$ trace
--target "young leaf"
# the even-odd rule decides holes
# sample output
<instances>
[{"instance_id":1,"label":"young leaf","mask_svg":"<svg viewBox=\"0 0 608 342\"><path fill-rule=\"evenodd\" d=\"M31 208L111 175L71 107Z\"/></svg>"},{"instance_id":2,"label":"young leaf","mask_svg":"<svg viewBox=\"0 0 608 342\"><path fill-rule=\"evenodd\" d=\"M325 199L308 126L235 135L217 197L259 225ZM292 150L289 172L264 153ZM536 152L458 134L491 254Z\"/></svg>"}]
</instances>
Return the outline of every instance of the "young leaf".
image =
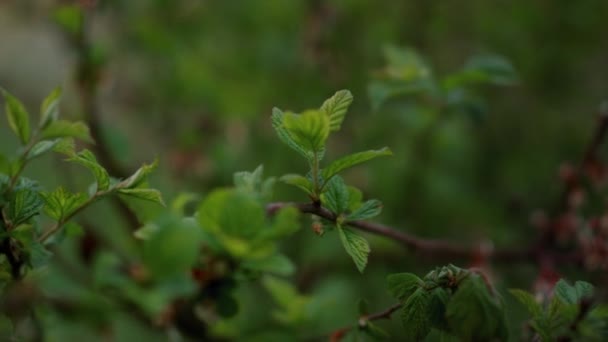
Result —
<instances>
[{"instance_id":1,"label":"young leaf","mask_svg":"<svg viewBox=\"0 0 608 342\"><path fill-rule=\"evenodd\" d=\"M555 296L559 298L563 302L566 304L576 304L579 299L577 291L575 287L568 284L564 279L560 279L554 286L554 292Z\"/></svg>"},{"instance_id":2,"label":"young leaf","mask_svg":"<svg viewBox=\"0 0 608 342\"><path fill-rule=\"evenodd\" d=\"M353 97L350 91L346 90L339 90L330 98L325 101L321 107L321 110L329 117L330 125L330 131L337 131L339 130L344 119L349 106L353 102Z\"/></svg>"},{"instance_id":3,"label":"young leaf","mask_svg":"<svg viewBox=\"0 0 608 342\"><path fill-rule=\"evenodd\" d=\"M294 150L310 161L313 160L313 155L311 152L307 151L301 146L296 143L294 139L288 131L284 126L283 122L284 118L284 114L279 108L273 108L271 119L273 127L276 131L277 135L281 141Z\"/></svg>"},{"instance_id":4,"label":"young leaf","mask_svg":"<svg viewBox=\"0 0 608 342\"><path fill-rule=\"evenodd\" d=\"M44 128L52 122L57 120L59 116L59 104L62 92L61 88L57 86L44 100L41 106L39 127Z\"/></svg>"},{"instance_id":5,"label":"young leaf","mask_svg":"<svg viewBox=\"0 0 608 342\"><path fill-rule=\"evenodd\" d=\"M311 181L307 178L303 176L295 174L288 174L281 177L280 180L281 181L285 183L299 188L305 192L310 195L312 195L313 187Z\"/></svg>"},{"instance_id":6,"label":"young leaf","mask_svg":"<svg viewBox=\"0 0 608 342\"><path fill-rule=\"evenodd\" d=\"M288 276L292 275L295 271L295 267L291 260L285 256L281 254L276 254L267 258L259 260L251 259L247 259L240 265L244 268L249 269L254 271L265 272L283 276Z\"/></svg>"},{"instance_id":7,"label":"young leaf","mask_svg":"<svg viewBox=\"0 0 608 342\"><path fill-rule=\"evenodd\" d=\"M378 150L370 150L349 155L341 158L334 161L325 168L322 172L323 177L327 181L340 172L346 169L367 161L381 156L393 155L390 149L386 147L383 148Z\"/></svg>"},{"instance_id":8,"label":"young leaf","mask_svg":"<svg viewBox=\"0 0 608 342\"><path fill-rule=\"evenodd\" d=\"M451 331L457 336L466 341L479 340L491 340L496 338L504 340L506 332L506 322L503 309L500 300L490 293L483 279L477 275L470 275L460 282L457 290L450 300L446 309L446 316Z\"/></svg>"},{"instance_id":9,"label":"young leaf","mask_svg":"<svg viewBox=\"0 0 608 342\"><path fill-rule=\"evenodd\" d=\"M405 336L409 337L414 341L419 341L424 339L429 333L431 328L429 318L427 312L427 308L430 297L428 292L422 288L418 288L406 301L402 309L401 320L405 330Z\"/></svg>"},{"instance_id":10,"label":"young leaf","mask_svg":"<svg viewBox=\"0 0 608 342\"><path fill-rule=\"evenodd\" d=\"M295 208L291 207L282 208L275 216L273 224L268 228L261 231L256 238L257 241L275 240L280 238L286 236L290 235L297 231L300 227L298 220L299 215L299 211Z\"/></svg>"},{"instance_id":11,"label":"young leaf","mask_svg":"<svg viewBox=\"0 0 608 342\"><path fill-rule=\"evenodd\" d=\"M357 209L346 217L349 220L363 220L367 219L372 218L380 214L382 210L382 203L378 200L373 199L365 202Z\"/></svg>"},{"instance_id":12,"label":"young leaf","mask_svg":"<svg viewBox=\"0 0 608 342\"><path fill-rule=\"evenodd\" d=\"M502 56L486 54L472 57L467 62L463 69L446 77L443 81L444 88L451 89L461 86L473 85L482 83L498 85L511 85L517 82L518 78L517 73L512 65L505 59Z\"/></svg>"},{"instance_id":13,"label":"young leaf","mask_svg":"<svg viewBox=\"0 0 608 342\"><path fill-rule=\"evenodd\" d=\"M323 112L314 110L308 110L301 114L285 113L283 117L283 124L296 144L306 151L317 153L323 150L327 139L329 135L330 128L329 119Z\"/></svg>"},{"instance_id":14,"label":"young leaf","mask_svg":"<svg viewBox=\"0 0 608 342\"><path fill-rule=\"evenodd\" d=\"M587 282L581 281L576 281L574 286L577 292L577 297L580 299L578 300L587 299L593 296L594 290L594 289L593 285Z\"/></svg>"},{"instance_id":15,"label":"young leaf","mask_svg":"<svg viewBox=\"0 0 608 342\"><path fill-rule=\"evenodd\" d=\"M41 132L41 137L44 139L48 139L70 137L76 138L88 142L93 142L88 126L84 123L80 121L72 122L61 120L57 120L49 123Z\"/></svg>"},{"instance_id":16,"label":"young leaf","mask_svg":"<svg viewBox=\"0 0 608 342\"><path fill-rule=\"evenodd\" d=\"M341 241L346 251L352 258L358 270L362 273L365 269L370 251L369 245L366 239L358 235L350 229L338 227L338 231L340 236Z\"/></svg>"},{"instance_id":17,"label":"young leaf","mask_svg":"<svg viewBox=\"0 0 608 342\"><path fill-rule=\"evenodd\" d=\"M253 172L244 171L235 173L233 177L235 186L240 190L251 193L262 201L270 201L272 197L274 184L275 184L275 178L271 177L265 180L263 178L263 165L259 165Z\"/></svg>"},{"instance_id":18,"label":"young leaf","mask_svg":"<svg viewBox=\"0 0 608 342\"><path fill-rule=\"evenodd\" d=\"M6 91L2 90L3 95L5 99L5 111L8 119L9 125L12 130L19 138L22 144L25 145L29 142L30 136L30 129L29 116L25 108L21 102L16 98Z\"/></svg>"},{"instance_id":19,"label":"young leaf","mask_svg":"<svg viewBox=\"0 0 608 342\"><path fill-rule=\"evenodd\" d=\"M389 293L400 301L404 302L419 288L423 285L423 281L419 277L414 274L410 273L398 273L396 274L392 274L387 277L388 289Z\"/></svg>"},{"instance_id":20,"label":"young leaf","mask_svg":"<svg viewBox=\"0 0 608 342\"><path fill-rule=\"evenodd\" d=\"M59 221L73 213L77 209L88 199L84 193L71 193L66 191L62 186L51 192L43 192L41 195L45 203L44 211L46 215L57 221Z\"/></svg>"},{"instance_id":21,"label":"young leaf","mask_svg":"<svg viewBox=\"0 0 608 342\"><path fill-rule=\"evenodd\" d=\"M134 189L118 189L118 194L129 196L140 199L154 202L163 206L165 206L162 196L159 190L154 189L140 188Z\"/></svg>"},{"instance_id":22,"label":"young leaf","mask_svg":"<svg viewBox=\"0 0 608 342\"><path fill-rule=\"evenodd\" d=\"M155 170L158 165L158 159L155 159L152 164L145 164L141 166L138 170L129 177L116 185L116 189L121 189L125 188L128 189L135 188L141 185L146 179L149 174Z\"/></svg>"},{"instance_id":23,"label":"young leaf","mask_svg":"<svg viewBox=\"0 0 608 342\"><path fill-rule=\"evenodd\" d=\"M47 152L57 145L59 141L59 139L55 140L44 140L40 141L34 145L30 151L27 156L27 160L31 160Z\"/></svg>"},{"instance_id":24,"label":"young leaf","mask_svg":"<svg viewBox=\"0 0 608 342\"><path fill-rule=\"evenodd\" d=\"M349 198L349 192L347 187L341 177L337 176L332 179L327 185L325 192L321 196L322 203L329 209L337 215L344 213L348 208L350 203Z\"/></svg>"},{"instance_id":25,"label":"young leaf","mask_svg":"<svg viewBox=\"0 0 608 342\"><path fill-rule=\"evenodd\" d=\"M72 156L69 160L75 162L84 166L90 170L93 174L96 180L97 184L97 191L104 191L108 189L110 184L110 178L107 171L98 163L95 157L91 151L85 149L78 153Z\"/></svg>"},{"instance_id":26,"label":"young leaf","mask_svg":"<svg viewBox=\"0 0 608 342\"><path fill-rule=\"evenodd\" d=\"M526 291L518 289L510 289L509 292L521 303L526 307L527 311L531 314L533 318L539 317L542 313L542 308L540 304L536 300L534 296L530 293Z\"/></svg>"},{"instance_id":27,"label":"young leaf","mask_svg":"<svg viewBox=\"0 0 608 342\"><path fill-rule=\"evenodd\" d=\"M188 271L192 267L199 255L199 251L202 235L196 226L186 225L182 221L170 219L165 222L161 223L158 231L145 241L143 251L144 261L157 279L161 279Z\"/></svg>"},{"instance_id":28,"label":"young leaf","mask_svg":"<svg viewBox=\"0 0 608 342\"><path fill-rule=\"evenodd\" d=\"M7 218L14 227L29 220L32 216L38 215L43 205L43 201L40 197L37 192L27 188L21 188L16 190L9 199L6 212Z\"/></svg>"}]
</instances>

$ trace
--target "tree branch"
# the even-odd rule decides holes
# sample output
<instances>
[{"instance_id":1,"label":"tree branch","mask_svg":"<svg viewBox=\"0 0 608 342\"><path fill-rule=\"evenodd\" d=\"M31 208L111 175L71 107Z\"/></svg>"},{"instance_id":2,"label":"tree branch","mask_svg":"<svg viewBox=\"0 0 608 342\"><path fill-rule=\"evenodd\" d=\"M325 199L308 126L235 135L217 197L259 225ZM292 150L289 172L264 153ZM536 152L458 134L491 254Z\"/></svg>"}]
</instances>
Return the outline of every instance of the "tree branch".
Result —
<instances>
[{"instance_id":1,"label":"tree branch","mask_svg":"<svg viewBox=\"0 0 608 342\"><path fill-rule=\"evenodd\" d=\"M421 238L386 225L365 221L348 221L344 223L353 228L373 234L383 236L398 242L414 251L435 256L468 258L478 256L481 254L502 261L523 261L528 260L534 253L533 249L513 250L494 250L488 249L483 246L471 246L459 245L446 240L430 239ZM287 207L295 207L301 212L315 215L332 222L336 221L335 215L326 208L317 206L312 203L301 203L278 202L268 204L266 208L268 214L272 215L282 208Z\"/></svg>"},{"instance_id":2,"label":"tree branch","mask_svg":"<svg viewBox=\"0 0 608 342\"><path fill-rule=\"evenodd\" d=\"M368 315L364 315L359 317L357 325L358 328L363 329L367 326L369 322L382 319L390 319L392 314L403 306L401 303L396 303L384 310ZM331 342L337 342L342 340L346 334L354 328L353 326L347 326L336 330L329 335Z\"/></svg>"}]
</instances>

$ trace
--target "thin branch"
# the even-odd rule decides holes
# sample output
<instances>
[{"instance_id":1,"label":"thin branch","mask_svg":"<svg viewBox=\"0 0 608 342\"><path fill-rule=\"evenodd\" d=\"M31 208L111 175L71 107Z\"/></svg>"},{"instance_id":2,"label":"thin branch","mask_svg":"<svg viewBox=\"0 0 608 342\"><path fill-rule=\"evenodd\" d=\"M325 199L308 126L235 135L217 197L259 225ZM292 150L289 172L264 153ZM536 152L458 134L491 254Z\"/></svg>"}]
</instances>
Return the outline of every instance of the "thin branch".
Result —
<instances>
[{"instance_id":1,"label":"thin branch","mask_svg":"<svg viewBox=\"0 0 608 342\"><path fill-rule=\"evenodd\" d=\"M359 317L357 325L358 328L362 329L366 328L369 322L382 319L390 319L393 313L402 307L402 303L396 303L384 310L368 315L364 315ZM329 334L330 340L332 342L337 342L342 340L348 332L352 330L355 326L347 326L340 328Z\"/></svg>"},{"instance_id":2,"label":"thin branch","mask_svg":"<svg viewBox=\"0 0 608 342\"><path fill-rule=\"evenodd\" d=\"M483 246L473 246L459 245L449 241L433 239L424 239L389 226L377 223L365 221L348 221L344 223L353 228L373 234L386 237L398 242L415 251L436 256L460 257L464 258L473 257L486 253L488 257L492 257L497 260L506 261L526 261L535 252L532 250L491 250L485 251ZM295 207L301 212L315 215L335 223L336 219L334 214L326 208L317 206L312 203L300 203L278 202L268 204L266 208L268 214L272 215L282 208L287 207Z\"/></svg>"}]
</instances>

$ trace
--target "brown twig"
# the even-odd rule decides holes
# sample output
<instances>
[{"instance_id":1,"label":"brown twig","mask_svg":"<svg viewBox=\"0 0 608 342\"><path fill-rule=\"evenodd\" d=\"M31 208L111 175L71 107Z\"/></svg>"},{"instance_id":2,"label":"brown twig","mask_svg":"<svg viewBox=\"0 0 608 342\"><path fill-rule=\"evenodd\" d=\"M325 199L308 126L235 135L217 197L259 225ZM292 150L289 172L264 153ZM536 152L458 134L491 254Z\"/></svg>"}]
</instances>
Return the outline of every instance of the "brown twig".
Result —
<instances>
[{"instance_id":1,"label":"brown twig","mask_svg":"<svg viewBox=\"0 0 608 342\"><path fill-rule=\"evenodd\" d=\"M479 246L471 246L459 245L446 240L428 239L421 238L386 225L365 221L348 221L344 223L353 228L373 234L386 237L398 242L415 251L436 256L470 258L485 252L488 257L492 257L497 260L506 261L524 261L529 259L533 252L532 250L491 250L485 251ZM326 208L317 206L312 203L300 203L279 202L275 203L271 203L266 207L267 213L271 215L280 209L286 207L295 207L301 212L315 215L330 221L335 222L336 218L334 214Z\"/></svg>"},{"instance_id":2,"label":"brown twig","mask_svg":"<svg viewBox=\"0 0 608 342\"><path fill-rule=\"evenodd\" d=\"M368 315L364 315L359 317L357 324L358 328L362 329L366 328L369 322L382 319L390 319L392 314L403 306L401 303L396 303L389 307L384 310ZM340 328L329 334L329 340L332 342L337 342L342 340L348 332L352 330L355 327L351 325Z\"/></svg>"}]
</instances>

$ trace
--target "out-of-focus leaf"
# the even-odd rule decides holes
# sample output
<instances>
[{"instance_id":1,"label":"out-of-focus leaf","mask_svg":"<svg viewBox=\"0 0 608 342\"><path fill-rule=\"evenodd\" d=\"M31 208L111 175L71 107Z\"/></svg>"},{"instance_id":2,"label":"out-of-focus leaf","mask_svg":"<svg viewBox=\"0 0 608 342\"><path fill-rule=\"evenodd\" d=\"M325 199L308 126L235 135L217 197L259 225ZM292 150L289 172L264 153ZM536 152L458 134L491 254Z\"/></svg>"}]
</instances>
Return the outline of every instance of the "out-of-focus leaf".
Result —
<instances>
[{"instance_id":1,"label":"out-of-focus leaf","mask_svg":"<svg viewBox=\"0 0 608 342\"><path fill-rule=\"evenodd\" d=\"M292 185L299 188L308 194L311 195L313 190L313 186L311 181L307 178L303 176L295 174L288 174L281 177L280 180L281 181L287 184Z\"/></svg>"},{"instance_id":2,"label":"out-of-focus leaf","mask_svg":"<svg viewBox=\"0 0 608 342\"><path fill-rule=\"evenodd\" d=\"M38 215L43 206L43 201L37 192L27 188L21 188L16 190L9 199L5 214L7 215L6 219L15 227L25 222L34 216Z\"/></svg>"},{"instance_id":3,"label":"out-of-focus leaf","mask_svg":"<svg viewBox=\"0 0 608 342\"><path fill-rule=\"evenodd\" d=\"M295 266L290 259L285 256L281 254L276 254L264 259L258 260L246 260L243 262L242 267L252 270L257 271L269 273L282 276L288 276L292 275L295 271Z\"/></svg>"},{"instance_id":4,"label":"out-of-focus leaf","mask_svg":"<svg viewBox=\"0 0 608 342\"><path fill-rule=\"evenodd\" d=\"M457 87L482 83L486 83L498 85L511 85L517 82L518 78L517 74L514 68L507 60L500 56L487 54L471 57L462 70L452 74L444 79L443 84L446 89L453 89Z\"/></svg>"},{"instance_id":5,"label":"out-of-focus leaf","mask_svg":"<svg viewBox=\"0 0 608 342\"><path fill-rule=\"evenodd\" d=\"M516 299L526 307L527 311L534 317L539 317L542 312L542 308L540 304L536 300L534 296L530 293L526 291L517 289L510 289L509 291Z\"/></svg>"},{"instance_id":6,"label":"out-of-focus leaf","mask_svg":"<svg viewBox=\"0 0 608 342\"><path fill-rule=\"evenodd\" d=\"M86 195L82 193L71 193L67 191L61 186L52 192L43 192L41 195L45 203L44 212L53 219L59 221L73 213L77 209L84 204L87 199Z\"/></svg>"},{"instance_id":7,"label":"out-of-focus leaf","mask_svg":"<svg viewBox=\"0 0 608 342\"><path fill-rule=\"evenodd\" d=\"M158 232L145 241L143 253L145 262L147 266L158 279L160 279L189 271L194 264L199 255L202 236L201 232L194 226L183 224L178 220L169 220L160 224L160 228Z\"/></svg>"},{"instance_id":8,"label":"out-of-focus leaf","mask_svg":"<svg viewBox=\"0 0 608 342\"><path fill-rule=\"evenodd\" d=\"M55 147L59 142L59 140L43 140L38 142L34 145L30 151L27 156L27 160L31 160L49 151Z\"/></svg>"},{"instance_id":9,"label":"out-of-focus leaf","mask_svg":"<svg viewBox=\"0 0 608 342\"><path fill-rule=\"evenodd\" d=\"M60 87L57 87L45 98L41 105L39 127L44 128L52 122L57 120L59 116L59 105L61 97L62 91Z\"/></svg>"},{"instance_id":10,"label":"out-of-focus leaf","mask_svg":"<svg viewBox=\"0 0 608 342\"><path fill-rule=\"evenodd\" d=\"M98 163L95 157L91 151L85 149L78 153L72 156L69 160L75 162L84 166L90 170L93 174L96 180L97 184L97 191L104 191L108 189L110 185L110 178L107 171Z\"/></svg>"},{"instance_id":11,"label":"out-of-focus leaf","mask_svg":"<svg viewBox=\"0 0 608 342\"><path fill-rule=\"evenodd\" d=\"M49 123L41 132L41 137L44 139L62 138L69 137L76 138L86 142L93 142L88 126L83 122L79 121L73 122L62 120L57 120Z\"/></svg>"},{"instance_id":12,"label":"out-of-focus leaf","mask_svg":"<svg viewBox=\"0 0 608 342\"><path fill-rule=\"evenodd\" d=\"M30 130L29 115L22 103L16 98L5 90L1 90L5 100L5 110L10 128L19 138L22 144L25 145L29 142L30 136Z\"/></svg>"},{"instance_id":13,"label":"out-of-focus leaf","mask_svg":"<svg viewBox=\"0 0 608 342\"><path fill-rule=\"evenodd\" d=\"M129 177L116 185L116 188L121 189L121 188L130 189L135 188L139 186L146 181L148 175L156 169L158 165L158 159L155 159L152 164L145 164L141 166L138 170Z\"/></svg>"},{"instance_id":14,"label":"out-of-focus leaf","mask_svg":"<svg viewBox=\"0 0 608 342\"><path fill-rule=\"evenodd\" d=\"M156 203L160 205L165 206L165 204L162 198L162 195L159 190L155 189L141 188L136 188L134 189L118 189L118 194L127 196Z\"/></svg>"}]
</instances>

